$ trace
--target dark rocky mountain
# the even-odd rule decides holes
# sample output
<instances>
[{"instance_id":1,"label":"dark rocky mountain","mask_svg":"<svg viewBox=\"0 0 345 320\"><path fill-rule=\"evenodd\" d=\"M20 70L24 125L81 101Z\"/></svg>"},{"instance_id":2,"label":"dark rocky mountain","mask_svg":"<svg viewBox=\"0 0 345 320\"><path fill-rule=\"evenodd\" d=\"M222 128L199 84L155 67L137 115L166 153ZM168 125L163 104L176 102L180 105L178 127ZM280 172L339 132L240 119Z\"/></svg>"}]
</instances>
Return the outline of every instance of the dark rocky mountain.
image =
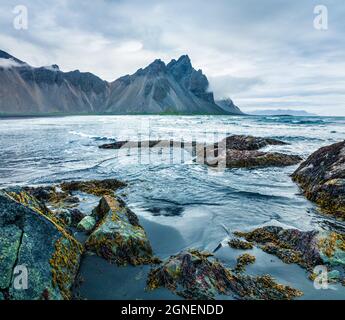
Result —
<instances>
[{"instance_id":1,"label":"dark rocky mountain","mask_svg":"<svg viewBox=\"0 0 345 320\"><path fill-rule=\"evenodd\" d=\"M240 108L236 106L230 98L225 99L216 101L217 105L221 107L223 110L229 114L238 115L244 115L244 114L240 109Z\"/></svg>"},{"instance_id":2,"label":"dark rocky mountain","mask_svg":"<svg viewBox=\"0 0 345 320\"><path fill-rule=\"evenodd\" d=\"M77 71L67 72L62 72L57 65L35 68L3 51L0 51L0 113L4 114L63 113L103 113L122 114L145 113L151 114L160 113L201 114L239 114L240 110L232 104L226 107L217 105L213 97L213 93L208 91L209 83L202 71L194 69L188 56L182 56L177 60L173 60L167 65L160 60L156 60L144 69L140 69L132 75L127 75L118 79L111 83L104 81L91 73Z\"/></svg>"}]
</instances>

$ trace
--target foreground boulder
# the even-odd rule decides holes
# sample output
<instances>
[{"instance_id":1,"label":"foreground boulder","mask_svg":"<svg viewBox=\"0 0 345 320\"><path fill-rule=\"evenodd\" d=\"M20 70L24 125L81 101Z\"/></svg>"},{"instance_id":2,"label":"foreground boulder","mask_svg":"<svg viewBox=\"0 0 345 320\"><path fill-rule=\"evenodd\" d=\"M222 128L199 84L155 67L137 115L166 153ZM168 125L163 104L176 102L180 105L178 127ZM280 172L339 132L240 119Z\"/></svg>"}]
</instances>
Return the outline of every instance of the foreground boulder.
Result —
<instances>
[{"instance_id":1,"label":"foreground boulder","mask_svg":"<svg viewBox=\"0 0 345 320\"><path fill-rule=\"evenodd\" d=\"M240 273L232 272L226 268L216 260L212 258L211 254L194 250L190 250L171 257L156 269L151 270L147 283L148 289L153 290L162 287L166 288L186 299L204 300L215 299L219 295L233 295L238 298L243 299L265 299L269 300L273 299L286 300L295 298L301 296L302 292L287 286L277 284L271 277L266 275L257 277L245 275Z\"/></svg>"},{"instance_id":2,"label":"foreground boulder","mask_svg":"<svg viewBox=\"0 0 345 320\"><path fill-rule=\"evenodd\" d=\"M112 196L103 196L98 206L93 213L98 221L98 225L86 242L86 248L109 261L118 265L123 265L130 264L135 265L156 263L157 259L153 257L152 248L144 230L140 225L137 216L131 211L119 200Z\"/></svg>"},{"instance_id":3,"label":"foreground boulder","mask_svg":"<svg viewBox=\"0 0 345 320\"><path fill-rule=\"evenodd\" d=\"M257 244L263 251L276 256L286 263L294 263L298 264L309 271L313 271L314 267L321 265L327 266L330 272L333 268L337 268L343 273L342 277L345 278L344 272L345 270L345 235L333 232L307 231L306 232L294 229L284 229L275 225L256 229L250 232L235 232L235 235L244 238L251 243Z\"/></svg>"},{"instance_id":4,"label":"foreground boulder","mask_svg":"<svg viewBox=\"0 0 345 320\"><path fill-rule=\"evenodd\" d=\"M345 141L344 141L320 149L314 153L296 170L292 176L292 179L299 184L304 191L305 196L310 200L316 202L325 212L345 220Z\"/></svg>"},{"instance_id":5,"label":"foreground boulder","mask_svg":"<svg viewBox=\"0 0 345 320\"><path fill-rule=\"evenodd\" d=\"M5 299L33 300L40 299L47 299L58 300L71 298L71 291L78 268L82 250L82 245L65 230L61 221L54 218L54 214L50 211L35 198L23 189L17 188L0 192L0 257L0 291ZM15 267L25 267L28 273L28 285L26 290L14 287L15 277L14 273Z\"/></svg>"}]
</instances>

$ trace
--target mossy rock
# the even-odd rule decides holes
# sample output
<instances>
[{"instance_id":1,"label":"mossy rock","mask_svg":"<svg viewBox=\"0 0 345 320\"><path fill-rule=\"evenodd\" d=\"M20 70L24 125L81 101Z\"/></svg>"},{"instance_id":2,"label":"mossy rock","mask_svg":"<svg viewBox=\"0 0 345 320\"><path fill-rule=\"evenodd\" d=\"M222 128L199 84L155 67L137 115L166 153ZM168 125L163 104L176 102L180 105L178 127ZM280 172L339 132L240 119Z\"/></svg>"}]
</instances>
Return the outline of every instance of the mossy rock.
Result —
<instances>
[{"instance_id":1,"label":"mossy rock","mask_svg":"<svg viewBox=\"0 0 345 320\"><path fill-rule=\"evenodd\" d=\"M103 196L98 206L93 213L98 219L97 227L89 237L86 243L86 248L109 261L118 265L123 265L130 264L135 265L155 263L158 260L153 257L152 248L144 230L139 224L137 216L131 211L119 200L112 196Z\"/></svg>"}]
</instances>

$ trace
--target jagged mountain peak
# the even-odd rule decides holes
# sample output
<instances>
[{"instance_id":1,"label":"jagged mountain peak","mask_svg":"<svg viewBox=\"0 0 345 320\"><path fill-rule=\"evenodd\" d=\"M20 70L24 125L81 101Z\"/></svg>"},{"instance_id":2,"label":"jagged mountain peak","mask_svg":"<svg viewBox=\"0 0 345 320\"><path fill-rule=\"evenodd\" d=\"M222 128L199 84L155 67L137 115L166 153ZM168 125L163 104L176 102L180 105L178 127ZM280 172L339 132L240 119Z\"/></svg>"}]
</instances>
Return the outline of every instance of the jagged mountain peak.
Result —
<instances>
[{"instance_id":1,"label":"jagged mountain peak","mask_svg":"<svg viewBox=\"0 0 345 320\"><path fill-rule=\"evenodd\" d=\"M120 78L111 83L105 81L90 73L77 70L66 72L61 71L57 65L44 66L39 68L33 67L0 50L0 100L0 113L9 113L18 114L23 113L72 112L104 112L117 114L146 113L217 114L229 113L228 108L224 109L217 105L214 100L213 93L208 90L209 84L206 76L199 70L194 70L189 55L182 55L177 60L173 59L167 64L160 59L155 60L147 66L132 74Z\"/></svg>"}]
</instances>

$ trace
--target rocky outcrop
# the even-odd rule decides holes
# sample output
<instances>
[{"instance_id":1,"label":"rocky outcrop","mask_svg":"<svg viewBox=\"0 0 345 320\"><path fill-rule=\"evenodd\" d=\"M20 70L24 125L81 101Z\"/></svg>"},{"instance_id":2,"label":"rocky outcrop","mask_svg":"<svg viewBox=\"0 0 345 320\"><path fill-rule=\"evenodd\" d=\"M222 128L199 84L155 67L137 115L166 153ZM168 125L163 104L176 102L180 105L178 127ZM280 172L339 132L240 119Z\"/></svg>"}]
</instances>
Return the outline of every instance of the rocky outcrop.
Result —
<instances>
[{"instance_id":1,"label":"rocky outcrop","mask_svg":"<svg viewBox=\"0 0 345 320\"><path fill-rule=\"evenodd\" d=\"M269 145L286 145L287 143L276 139L256 137L243 135L234 135L228 137L217 143L208 145L201 143L188 141L184 142L180 142L167 140L137 141L119 141L109 144L100 145L99 148L104 149L131 149L154 148L182 148L190 152L193 156L196 155L195 161L199 163L214 167L231 168L248 168L278 166L276 167L294 165L302 161L302 158L296 155L291 155L275 152L264 152L258 150Z\"/></svg>"},{"instance_id":2,"label":"rocky outcrop","mask_svg":"<svg viewBox=\"0 0 345 320\"><path fill-rule=\"evenodd\" d=\"M30 300L45 299L59 300L71 298L71 289L79 266L79 262L82 252L82 246L63 226L59 220L55 218L53 214L35 198L23 189L18 188L0 191L0 254L1 258L0 263L0 290L6 299ZM14 286L15 279L14 270L20 266L24 266L28 273L28 285L26 290Z\"/></svg>"},{"instance_id":3,"label":"rocky outcrop","mask_svg":"<svg viewBox=\"0 0 345 320\"><path fill-rule=\"evenodd\" d=\"M270 138L256 137L248 135L233 135L225 138L219 143L214 144L214 148L223 148L243 151L247 151L258 150L267 146L272 145L285 145L289 144L280 140Z\"/></svg>"},{"instance_id":4,"label":"rocky outcrop","mask_svg":"<svg viewBox=\"0 0 345 320\"><path fill-rule=\"evenodd\" d=\"M86 248L107 260L118 265L126 265L128 264L135 265L156 263L157 259L153 257L152 248L144 230L139 223L137 216L120 201L114 197L110 196L103 196L99 204L93 213L98 221L96 228L89 237L86 243Z\"/></svg>"},{"instance_id":5,"label":"rocky outcrop","mask_svg":"<svg viewBox=\"0 0 345 320\"><path fill-rule=\"evenodd\" d=\"M343 141L320 149L314 153L304 162L300 166L292 175L292 179L300 185L303 190L305 195L308 199L317 203L322 208L324 212L333 215L338 218L345 219L345 141Z\"/></svg>"},{"instance_id":6,"label":"rocky outcrop","mask_svg":"<svg viewBox=\"0 0 345 320\"><path fill-rule=\"evenodd\" d=\"M169 113L186 114L233 114L226 109L222 108L215 103L213 93L208 91L209 83L202 71L194 69L188 56L184 55L177 60L173 60L167 65L158 59L145 68L139 70L132 75L127 75L109 83L90 73L77 70L69 72L62 72L57 65L46 67L35 68L20 60L0 50L0 113L13 115L22 114L77 113L143 114Z\"/></svg>"},{"instance_id":7,"label":"rocky outcrop","mask_svg":"<svg viewBox=\"0 0 345 320\"><path fill-rule=\"evenodd\" d=\"M244 238L250 243L258 245L263 251L276 256L286 263L295 263L312 272L313 268L320 265L328 266L329 271L338 268L342 273L342 278L345 278L345 235L334 232L326 231L308 231L306 232L295 229L284 229L275 225L256 229L250 232L235 232L236 236Z\"/></svg>"},{"instance_id":8,"label":"rocky outcrop","mask_svg":"<svg viewBox=\"0 0 345 320\"><path fill-rule=\"evenodd\" d=\"M194 250L190 250L171 257L156 269L151 270L147 283L148 289L153 290L161 287L165 287L180 296L186 299L203 300L215 299L218 295L231 295L241 299L289 300L301 296L302 292L287 286L278 284L268 275L254 277L231 271L227 269L218 261L214 259L211 254Z\"/></svg>"},{"instance_id":9,"label":"rocky outcrop","mask_svg":"<svg viewBox=\"0 0 345 320\"><path fill-rule=\"evenodd\" d=\"M275 152L250 151L244 150L244 151L232 149L228 150L210 149L208 148L198 152L196 161L199 163L202 163L212 167L227 168L252 168L275 167L279 167L295 165L301 162L302 158L296 155L291 155Z\"/></svg>"}]
</instances>

